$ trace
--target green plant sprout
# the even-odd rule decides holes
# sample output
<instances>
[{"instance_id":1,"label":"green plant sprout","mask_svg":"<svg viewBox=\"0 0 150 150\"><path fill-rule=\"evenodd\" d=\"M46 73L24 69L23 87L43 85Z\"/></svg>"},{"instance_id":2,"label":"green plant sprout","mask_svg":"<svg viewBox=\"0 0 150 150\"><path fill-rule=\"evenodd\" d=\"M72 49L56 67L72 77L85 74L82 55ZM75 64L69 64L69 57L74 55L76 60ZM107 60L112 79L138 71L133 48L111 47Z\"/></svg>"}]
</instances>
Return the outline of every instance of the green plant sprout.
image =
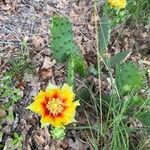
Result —
<instances>
[{"instance_id":1,"label":"green plant sprout","mask_svg":"<svg viewBox=\"0 0 150 150\"><path fill-rule=\"evenodd\" d=\"M4 103L5 107L9 108L11 106L16 102L17 102L21 99L20 90L18 88L14 87L13 83L12 82L12 77L8 75L5 76L0 79L0 99L4 101Z\"/></svg>"},{"instance_id":2,"label":"green plant sprout","mask_svg":"<svg viewBox=\"0 0 150 150\"><path fill-rule=\"evenodd\" d=\"M32 73L34 68L34 66L31 62L30 60L29 62L28 54L20 53L19 54L18 52L17 57L15 57L10 60L8 60L8 63L10 66L9 70L6 72L6 75L8 75L12 77L13 78L18 78L16 77L23 78L21 77L25 74L23 73Z\"/></svg>"},{"instance_id":3,"label":"green plant sprout","mask_svg":"<svg viewBox=\"0 0 150 150\"><path fill-rule=\"evenodd\" d=\"M65 137L65 128L52 128L50 131L51 134L53 139L58 140L63 140Z\"/></svg>"}]
</instances>

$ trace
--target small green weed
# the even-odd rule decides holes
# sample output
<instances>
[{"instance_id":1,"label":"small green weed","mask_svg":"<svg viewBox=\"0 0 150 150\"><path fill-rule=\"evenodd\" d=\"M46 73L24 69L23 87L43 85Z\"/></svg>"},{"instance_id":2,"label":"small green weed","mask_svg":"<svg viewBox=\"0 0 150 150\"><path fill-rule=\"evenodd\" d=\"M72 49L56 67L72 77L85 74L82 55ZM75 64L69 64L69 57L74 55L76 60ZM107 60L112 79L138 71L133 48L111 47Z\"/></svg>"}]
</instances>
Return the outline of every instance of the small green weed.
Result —
<instances>
[{"instance_id":1,"label":"small green weed","mask_svg":"<svg viewBox=\"0 0 150 150\"><path fill-rule=\"evenodd\" d=\"M33 72L33 66L27 58L27 55L21 54L19 54L18 57L15 57L8 61L9 70L6 71L0 79L0 100L3 105L1 107L0 105L1 114L0 119L0 123L7 119L8 122L12 122L14 120L13 111L13 105L22 99L22 91L16 87L16 80L20 80L24 74L24 73L28 73ZM9 145L9 149L22 149L22 136L18 134L15 133L10 141L7 141ZM1 133L1 137L3 134L4 133ZM2 125L0 128L2 129ZM1 145L2 147L5 145Z\"/></svg>"},{"instance_id":2,"label":"small green weed","mask_svg":"<svg viewBox=\"0 0 150 150\"><path fill-rule=\"evenodd\" d=\"M13 85L12 81L12 77L7 75L3 77L0 79L0 98L3 102L4 100L5 105L7 108L11 106L16 102L17 102L21 99L20 90Z\"/></svg>"},{"instance_id":3,"label":"small green weed","mask_svg":"<svg viewBox=\"0 0 150 150\"><path fill-rule=\"evenodd\" d=\"M2 149L4 147L4 150L6 148L10 150L17 150L15 149L20 150L22 149L22 143L23 139L22 135L18 134L19 133L14 133L12 138L7 139L6 144L5 142L5 147L2 145Z\"/></svg>"},{"instance_id":4,"label":"small green weed","mask_svg":"<svg viewBox=\"0 0 150 150\"><path fill-rule=\"evenodd\" d=\"M23 73L33 73L34 67L30 60L29 61L28 55L27 55L23 53L19 53L18 55L17 53L17 56L11 58L13 59L8 60L9 68L9 70L5 73L8 75L12 77L13 78L18 78L16 77L21 78L23 78L21 77L25 74Z\"/></svg>"},{"instance_id":5,"label":"small green weed","mask_svg":"<svg viewBox=\"0 0 150 150\"><path fill-rule=\"evenodd\" d=\"M14 133L11 143L11 144L13 148L14 150L14 148L21 149L22 149L22 146L23 136L17 133Z\"/></svg>"}]
</instances>

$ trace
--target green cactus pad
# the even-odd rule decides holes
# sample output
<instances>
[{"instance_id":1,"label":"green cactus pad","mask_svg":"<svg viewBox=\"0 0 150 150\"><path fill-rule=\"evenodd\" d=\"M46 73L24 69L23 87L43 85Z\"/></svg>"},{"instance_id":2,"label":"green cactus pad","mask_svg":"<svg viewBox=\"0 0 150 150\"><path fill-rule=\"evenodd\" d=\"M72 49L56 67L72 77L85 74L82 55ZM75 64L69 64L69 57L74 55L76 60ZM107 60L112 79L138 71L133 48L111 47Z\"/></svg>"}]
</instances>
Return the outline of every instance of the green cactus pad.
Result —
<instances>
[{"instance_id":1,"label":"green cactus pad","mask_svg":"<svg viewBox=\"0 0 150 150\"><path fill-rule=\"evenodd\" d=\"M51 29L51 46L54 57L58 62L65 62L71 54L72 54L79 50L78 49L74 42L72 29L72 25L68 18L59 16L55 16L52 18Z\"/></svg>"},{"instance_id":2,"label":"green cactus pad","mask_svg":"<svg viewBox=\"0 0 150 150\"><path fill-rule=\"evenodd\" d=\"M126 62L122 64L116 66L116 84L120 94L126 94L128 92L135 91L139 89L141 87L142 83L142 74L139 69L137 65L131 62Z\"/></svg>"},{"instance_id":3,"label":"green cactus pad","mask_svg":"<svg viewBox=\"0 0 150 150\"><path fill-rule=\"evenodd\" d=\"M51 134L53 138L53 139L58 140L63 140L65 137L65 128L59 128L55 127L57 128L52 128L51 130Z\"/></svg>"}]
</instances>

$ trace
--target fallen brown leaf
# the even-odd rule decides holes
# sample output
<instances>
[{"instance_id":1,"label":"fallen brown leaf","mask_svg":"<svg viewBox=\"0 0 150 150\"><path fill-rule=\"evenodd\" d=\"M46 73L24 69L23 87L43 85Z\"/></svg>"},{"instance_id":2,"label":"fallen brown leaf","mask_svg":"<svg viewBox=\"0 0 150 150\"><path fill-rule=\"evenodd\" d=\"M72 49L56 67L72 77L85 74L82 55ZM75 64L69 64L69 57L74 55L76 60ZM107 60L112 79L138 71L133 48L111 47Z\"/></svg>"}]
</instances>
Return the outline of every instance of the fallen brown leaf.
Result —
<instances>
[{"instance_id":1,"label":"fallen brown leaf","mask_svg":"<svg viewBox=\"0 0 150 150\"><path fill-rule=\"evenodd\" d=\"M40 74L43 79L46 79L52 77L53 73L53 69L51 68L47 69L40 69Z\"/></svg>"},{"instance_id":2,"label":"fallen brown leaf","mask_svg":"<svg viewBox=\"0 0 150 150\"><path fill-rule=\"evenodd\" d=\"M44 38L43 38L40 36L33 36L32 40L32 44L33 44L35 48L40 49L44 47L45 43Z\"/></svg>"},{"instance_id":3,"label":"fallen brown leaf","mask_svg":"<svg viewBox=\"0 0 150 150\"><path fill-rule=\"evenodd\" d=\"M56 62L54 59L52 62L50 57L45 57L43 62L42 69L47 69L53 67Z\"/></svg>"}]
</instances>

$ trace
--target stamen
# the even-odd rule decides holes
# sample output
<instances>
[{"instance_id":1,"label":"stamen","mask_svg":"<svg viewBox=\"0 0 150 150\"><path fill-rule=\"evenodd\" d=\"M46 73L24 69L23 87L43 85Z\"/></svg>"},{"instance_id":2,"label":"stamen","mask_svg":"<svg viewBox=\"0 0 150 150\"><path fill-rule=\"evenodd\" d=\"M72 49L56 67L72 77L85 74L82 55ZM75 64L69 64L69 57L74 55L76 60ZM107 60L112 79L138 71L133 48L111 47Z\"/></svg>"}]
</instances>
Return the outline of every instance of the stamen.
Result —
<instances>
[{"instance_id":1,"label":"stamen","mask_svg":"<svg viewBox=\"0 0 150 150\"><path fill-rule=\"evenodd\" d=\"M53 98L49 100L46 106L46 107L50 112L52 114L55 116L56 116L63 111L64 107L64 105L61 99L59 98Z\"/></svg>"}]
</instances>

